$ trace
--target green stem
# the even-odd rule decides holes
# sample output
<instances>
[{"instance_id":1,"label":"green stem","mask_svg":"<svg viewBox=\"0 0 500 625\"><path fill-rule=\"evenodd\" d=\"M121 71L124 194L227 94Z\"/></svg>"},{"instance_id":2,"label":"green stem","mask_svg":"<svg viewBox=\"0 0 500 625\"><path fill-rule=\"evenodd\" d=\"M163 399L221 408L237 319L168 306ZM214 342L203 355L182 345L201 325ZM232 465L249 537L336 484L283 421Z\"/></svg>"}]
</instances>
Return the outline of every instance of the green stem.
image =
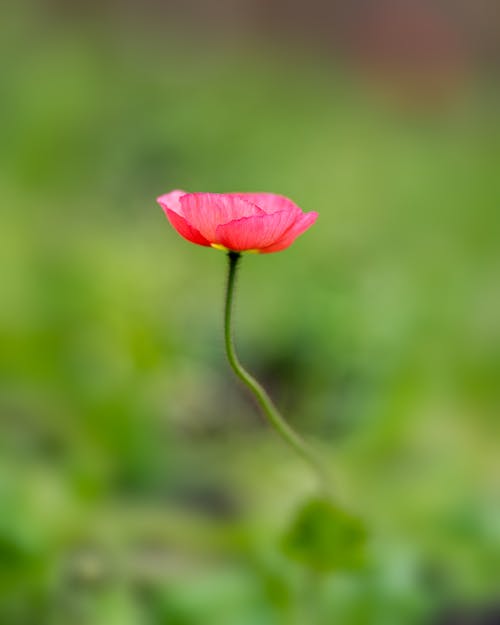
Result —
<instances>
[{"instance_id":1,"label":"green stem","mask_svg":"<svg viewBox=\"0 0 500 625\"><path fill-rule=\"evenodd\" d=\"M323 484L328 487L329 482L326 470L302 437L291 428L281 415L266 391L258 381L244 369L236 353L232 333L232 319L236 272L241 255L239 252L228 251L229 267L226 292L224 328L226 353L231 367L236 375L247 387L251 392L270 423L280 435L304 460L310 464Z\"/></svg>"}]
</instances>

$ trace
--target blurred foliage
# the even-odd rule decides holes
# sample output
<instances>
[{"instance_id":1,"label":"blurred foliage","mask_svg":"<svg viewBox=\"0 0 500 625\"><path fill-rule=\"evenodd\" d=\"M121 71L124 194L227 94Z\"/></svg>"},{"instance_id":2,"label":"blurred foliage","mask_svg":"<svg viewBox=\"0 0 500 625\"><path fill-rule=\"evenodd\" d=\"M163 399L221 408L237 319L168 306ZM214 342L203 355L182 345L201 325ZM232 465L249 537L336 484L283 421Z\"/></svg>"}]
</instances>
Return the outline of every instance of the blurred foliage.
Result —
<instances>
[{"instance_id":1,"label":"blurred foliage","mask_svg":"<svg viewBox=\"0 0 500 625\"><path fill-rule=\"evenodd\" d=\"M434 622L444 608L474 610L494 602L500 583L500 381L500 252L500 127L493 84L469 86L445 106L423 110L403 109L364 85L345 68L294 50L209 47L119 21L59 21L32 2L7 3L1 23L0 180L3 203L0 232L1 299L0 324L0 622L10 625L294 624L390 625ZM339 500L368 526L368 556L360 569L312 578L308 570L282 552L282 541L298 503L314 493L309 472L263 424L225 365L221 333L224 255L186 244L169 227L153 198L175 187L190 190L268 190L289 195L307 210L319 210L319 223L284 254L244 258L238 291L237 340L243 361L264 381L291 422L318 443L330 465Z\"/></svg>"},{"instance_id":2,"label":"blurred foliage","mask_svg":"<svg viewBox=\"0 0 500 625\"><path fill-rule=\"evenodd\" d=\"M286 553L292 558L310 567L313 571L322 572L355 569L363 565L366 531L361 522L342 510L329 499L324 497L315 497L300 508L285 538L283 545Z\"/></svg>"}]
</instances>

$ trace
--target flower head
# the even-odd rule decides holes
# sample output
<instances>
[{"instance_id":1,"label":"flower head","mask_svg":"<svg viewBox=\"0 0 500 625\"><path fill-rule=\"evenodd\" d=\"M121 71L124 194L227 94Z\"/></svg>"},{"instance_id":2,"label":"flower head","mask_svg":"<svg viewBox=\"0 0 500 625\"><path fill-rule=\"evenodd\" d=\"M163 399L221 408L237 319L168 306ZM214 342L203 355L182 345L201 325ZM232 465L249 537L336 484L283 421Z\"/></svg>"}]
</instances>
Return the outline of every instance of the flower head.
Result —
<instances>
[{"instance_id":1,"label":"flower head","mask_svg":"<svg viewBox=\"0 0 500 625\"><path fill-rule=\"evenodd\" d=\"M250 251L265 253L280 251L291 245L295 239L313 224L318 216L316 212L305 213L296 205L286 197L269 193L230 193L226 194L204 193L188 193L176 190L159 197L157 201L163 209L172 226L187 240L200 245L239 252Z\"/></svg>"}]
</instances>

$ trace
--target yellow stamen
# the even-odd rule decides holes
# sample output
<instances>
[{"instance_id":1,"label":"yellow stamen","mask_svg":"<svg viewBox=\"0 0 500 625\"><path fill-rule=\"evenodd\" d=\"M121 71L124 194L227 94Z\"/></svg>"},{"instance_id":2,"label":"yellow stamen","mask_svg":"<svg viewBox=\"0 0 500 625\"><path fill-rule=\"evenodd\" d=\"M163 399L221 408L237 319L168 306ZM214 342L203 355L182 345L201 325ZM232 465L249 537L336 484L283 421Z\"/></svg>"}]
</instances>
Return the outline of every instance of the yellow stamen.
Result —
<instances>
[{"instance_id":1,"label":"yellow stamen","mask_svg":"<svg viewBox=\"0 0 500 625\"><path fill-rule=\"evenodd\" d=\"M211 247L218 250L226 252L231 251L230 249L220 244L215 243L211 243ZM250 250L245 250L240 253L249 253L256 254L260 253L260 250L256 249L248 249Z\"/></svg>"}]
</instances>

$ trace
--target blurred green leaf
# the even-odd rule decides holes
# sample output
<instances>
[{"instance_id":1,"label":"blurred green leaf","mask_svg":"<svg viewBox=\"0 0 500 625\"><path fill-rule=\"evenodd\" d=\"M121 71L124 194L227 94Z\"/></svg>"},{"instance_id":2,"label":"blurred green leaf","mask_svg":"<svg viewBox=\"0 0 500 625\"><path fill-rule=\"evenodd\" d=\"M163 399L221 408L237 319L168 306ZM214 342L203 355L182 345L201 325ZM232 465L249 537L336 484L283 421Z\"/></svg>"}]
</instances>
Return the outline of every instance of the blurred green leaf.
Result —
<instances>
[{"instance_id":1,"label":"blurred green leaf","mask_svg":"<svg viewBox=\"0 0 500 625\"><path fill-rule=\"evenodd\" d=\"M324 572L359 568L364 560L364 549L366 538L365 527L361 521L338 507L327 498L313 498L300 508L285 536L283 545L286 554L291 558L317 571Z\"/></svg>"}]
</instances>

